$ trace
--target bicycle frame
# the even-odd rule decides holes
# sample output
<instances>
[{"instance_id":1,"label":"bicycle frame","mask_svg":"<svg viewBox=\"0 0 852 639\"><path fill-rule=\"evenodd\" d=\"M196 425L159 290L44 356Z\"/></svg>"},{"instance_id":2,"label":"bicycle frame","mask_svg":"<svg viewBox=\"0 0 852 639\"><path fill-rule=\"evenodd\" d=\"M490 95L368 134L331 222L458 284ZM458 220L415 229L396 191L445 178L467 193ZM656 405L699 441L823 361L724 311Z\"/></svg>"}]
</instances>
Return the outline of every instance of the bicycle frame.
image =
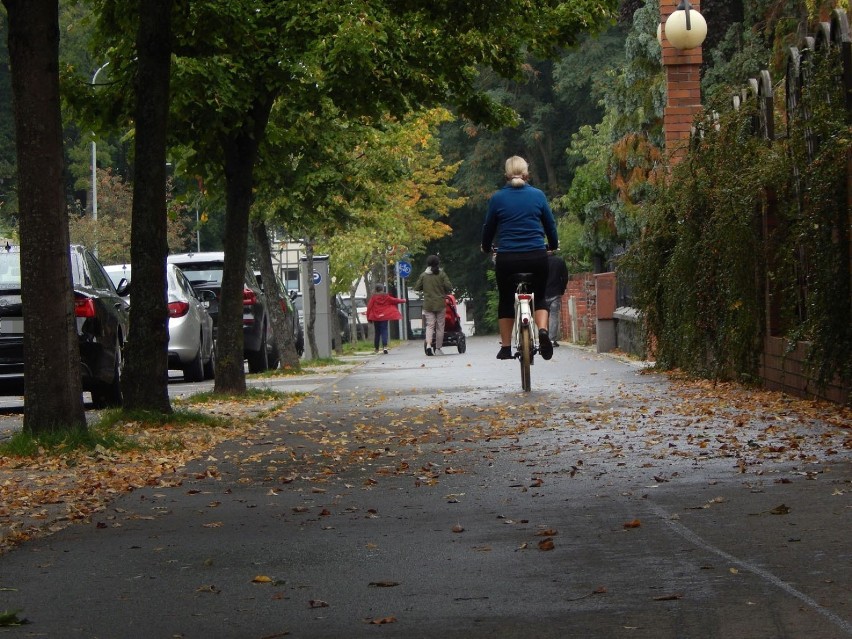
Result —
<instances>
[{"instance_id":1,"label":"bicycle frame","mask_svg":"<svg viewBox=\"0 0 852 639\"><path fill-rule=\"evenodd\" d=\"M538 350L536 326L534 320L534 293L528 289L530 284L527 279L523 278L519 280L515 294L515 319L513 329L513 340L516 350L516 357L520 360L522 388L525 392L531 391L530 366L533 362L533 356Z\"/></svg>"}]
</instances>

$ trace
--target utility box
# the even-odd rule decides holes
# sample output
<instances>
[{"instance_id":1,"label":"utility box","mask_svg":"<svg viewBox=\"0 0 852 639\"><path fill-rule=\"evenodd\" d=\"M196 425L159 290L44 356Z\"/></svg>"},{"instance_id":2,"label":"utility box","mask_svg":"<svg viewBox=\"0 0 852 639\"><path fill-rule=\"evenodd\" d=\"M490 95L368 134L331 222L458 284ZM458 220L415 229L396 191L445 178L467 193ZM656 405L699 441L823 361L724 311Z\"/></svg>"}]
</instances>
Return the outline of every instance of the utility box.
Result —
<instances>
[{"instance_id":1,"label":"utility box","mask_svg":"<svg viewBox=\"0 0 852 639\"><path fill-rule=\"evenodd\" d=\"M332 340L331 313L331 304L328 256L313 256L313 272L308 272L307 258L301 258L300 269L300 274L304 323L306 357L310 359L331 357L333 344ZM311 283L314 287L316 304L315 313L314 332L317 348L317 353L312 352L310 341L307 336L308 328L311 318L311 312L309 300L309 294Z\"/></svg>"},{"instance_id":2,"label":"utility box","mask_svg":"<svg viewBox=\"0 0 852 639\"><path fill-rule=\"evenodd\" d=\"M616 281L614 272L595 274L596 308L596 320L597 352L602 353L614 350L617 346L616 323L614 316L616 308Z\"/></svg>"},{"instance_id":3,"label":"utility box","mask_svg":"<svg viewBox=\"0 0 852 639\"><path fill-rule=\"evenodd\" d=\"M614 272L594 274L595 281L596 299L596 316L598 320L606 320L613 319L616 306L616 278Z\"/></svg>"}]
</instances>

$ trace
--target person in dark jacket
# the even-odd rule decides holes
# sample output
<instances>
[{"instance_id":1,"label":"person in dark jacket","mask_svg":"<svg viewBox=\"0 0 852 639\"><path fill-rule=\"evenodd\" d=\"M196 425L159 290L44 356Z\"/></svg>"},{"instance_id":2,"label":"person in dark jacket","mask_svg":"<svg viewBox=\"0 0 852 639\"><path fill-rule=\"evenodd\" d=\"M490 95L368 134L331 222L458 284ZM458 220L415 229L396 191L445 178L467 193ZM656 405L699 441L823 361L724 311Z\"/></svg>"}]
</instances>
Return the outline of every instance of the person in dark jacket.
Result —
<instances>
[{"instance_id":1,"label":"person in dark jacket","mask_svg":"<svg viewBox=\"0 0 852 639\"><path fill-rule=\"evenodd\" d=\"M484 253L492 253L494 238L499 237L495 260L495 269L498 291L498 322L501 341L501 348L497 355L497 359L512 359L511 340L514 323L514 295L513 276L517 273L532 273L535 302L534 319L539 331L539 352L546 361L552 358L553 350L548 328L548 309L545 292L548 274L548 250L558 250L558 236L555 220L543 191L529 185L528 163L520 156L512 156L505 163L506 185L491 196L482 232L481 247Z\"/></svg>"},{"instance_id":2,"label":"person in dark jacket","mask_svg":"<svg viewBox=\"0 0 852 639\"><path fill-rule=\"evenodd\" d=\"M557 340L560 334L560 321L562 302L562 297L565 292L569 278L569 273L564 259L560 256L551 252L548 258L548 277L545 292L545 299L547 303L549 312L549 333L553 347L559 347Z\"/></svg>"},{"instance_id":3,"label":"person in dark jacket","mask_svg":"<svg viewBox=\"0 0 852 639\"><path fill-rule=\"evenodd\" d=\"M423 296L423 311L426 321L425 338L426 342L425 351L427 356L443 355L442 346L445 331L446 295L452 292L452 286L446 274L440 267L440 262L437 255L430 255L427 259L427 268L418 278L413 287L417 291L421 292ZM432 348L432 338L434 334L435 340L435 352Z\"/></svg>"},{"instance_id":4,"label":"person in dark jacket","mask_svg":"<svg viewBox=\"0 0 852 639\"><path fill-rule=\"evenodd\" d=\"M385 287L380 284L375 286L375 291L368 301L367 308L367 320L374 324L374 353L378 353L381 340L384 355L388 353L389 321L398 320L402 317L397 305L405 303L404 299L394 297L385 292Z\"/></svg>"}]
</instances>

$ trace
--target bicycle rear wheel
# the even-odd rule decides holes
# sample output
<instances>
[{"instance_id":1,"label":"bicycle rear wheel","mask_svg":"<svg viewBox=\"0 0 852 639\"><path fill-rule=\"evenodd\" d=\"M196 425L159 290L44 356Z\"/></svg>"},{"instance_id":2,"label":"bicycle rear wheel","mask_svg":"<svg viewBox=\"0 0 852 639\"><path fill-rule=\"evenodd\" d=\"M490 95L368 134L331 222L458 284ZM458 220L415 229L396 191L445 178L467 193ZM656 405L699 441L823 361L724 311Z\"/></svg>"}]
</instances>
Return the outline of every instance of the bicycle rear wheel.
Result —
<instances>
[{"instance_id":1,"label":"bicycle rear wheel","mask_svg":"<svg viewBox=\"0 0 852 639\"><path fill-rule=\"evenodd\" d=\"M530 367L532 355L532 341L529 326L521 326L519 332L519 357L521 372L522 391L529 392L531 389L531 374Z\"/></svg>"}]
</instances>

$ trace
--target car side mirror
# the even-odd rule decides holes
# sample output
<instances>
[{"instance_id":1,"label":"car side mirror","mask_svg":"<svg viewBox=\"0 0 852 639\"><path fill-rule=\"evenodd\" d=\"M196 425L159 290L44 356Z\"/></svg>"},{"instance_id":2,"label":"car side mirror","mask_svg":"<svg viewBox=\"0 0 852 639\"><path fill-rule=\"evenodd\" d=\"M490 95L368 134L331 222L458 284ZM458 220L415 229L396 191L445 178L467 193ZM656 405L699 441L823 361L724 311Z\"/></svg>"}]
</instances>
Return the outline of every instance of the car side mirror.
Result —
<instances>
[{"instance_id":1,"label":"car side mirror","mask_svg":"<svg viewBox=\"0 0 852 639\"><path fill-rule=\"evenodd\" d=\"M124 297L128 296L130 291L130 282L125 278L121 278L116 288L116 291L119 296Z\"/></svg>"}]
</instances>

